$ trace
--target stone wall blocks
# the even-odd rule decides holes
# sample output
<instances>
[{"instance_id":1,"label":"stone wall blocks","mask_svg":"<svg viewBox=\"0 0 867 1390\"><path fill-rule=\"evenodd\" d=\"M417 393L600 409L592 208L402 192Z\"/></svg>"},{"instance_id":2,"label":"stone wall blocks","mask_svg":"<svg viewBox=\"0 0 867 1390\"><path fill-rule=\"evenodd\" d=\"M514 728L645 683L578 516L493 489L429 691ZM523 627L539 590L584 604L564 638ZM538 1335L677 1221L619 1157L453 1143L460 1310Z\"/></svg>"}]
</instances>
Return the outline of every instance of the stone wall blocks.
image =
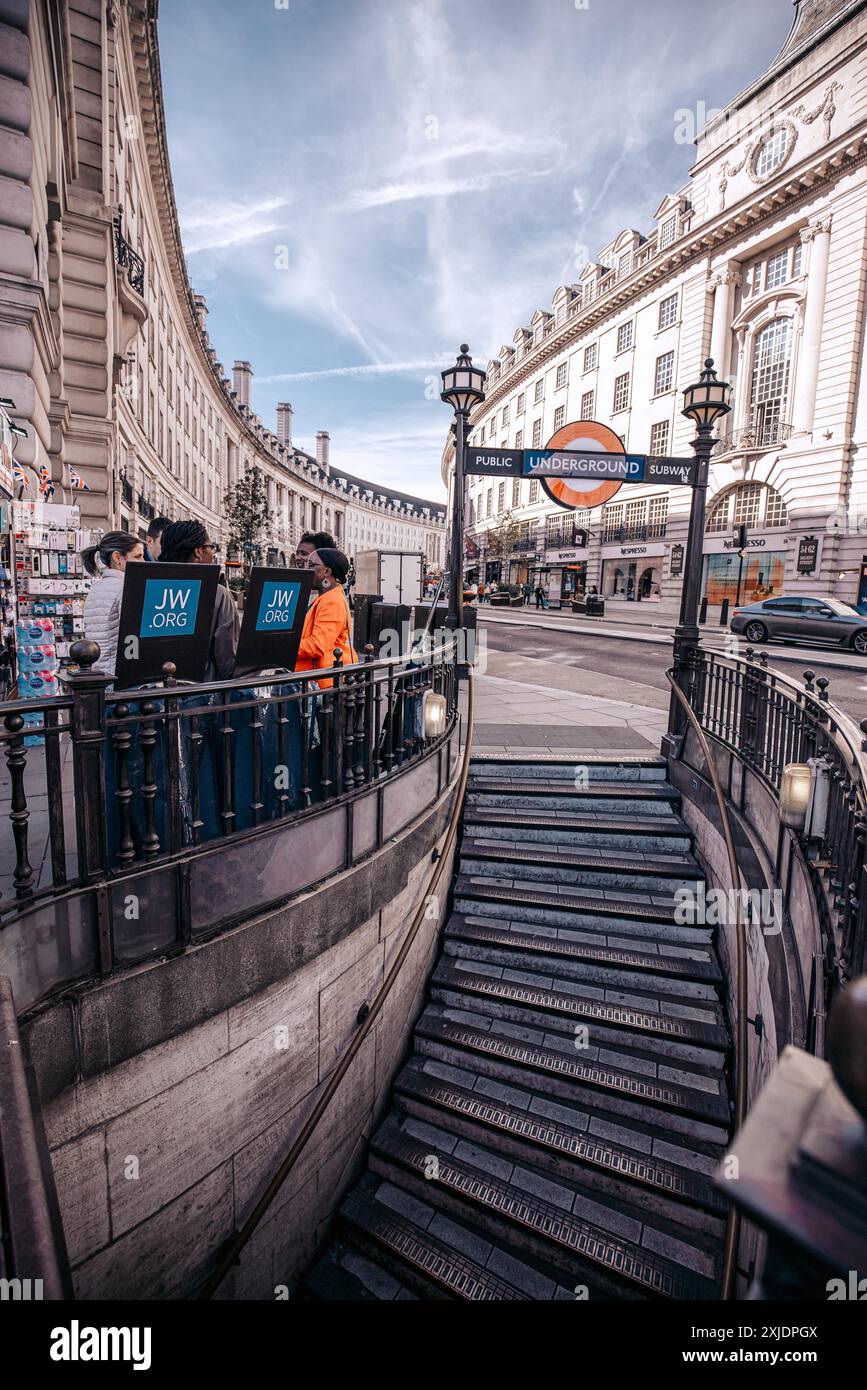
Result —
<instances>
[{"instance_id":1,"label":"stone wall blocks","mask_svg":"<svg viewBox=\"0 0 867 1390\"><path fill-rule=\"evenodd\" d=\"M36 277L36 263L34 243L28 233L15 228L0 226L0 266L5 275L21 277L29 280Z\"/></svg>"},{"instance_id":2,"label":"stone wall blocks","mask_svg":"<svg viewBox=\"0 0 867 1390\"><path fill-rule=\"evenodd\" d=\"M30 89L19 80L0 76L0 125L25 133L30 129L32 109L32 99Z\"/></svg>"},{"instance_id":3,"label":"stone wall blocks","mask_svg":"<svg viewBox=\"0 0 867 1390\"><path fill-rule=\"evenodd\" d=\"M233 1231L232 1164L226 1162L184 1192L150 1220L130 1231L83 1262L74 1271L75 1290L78 1299L156 1299L181 1298L190 1293L201 1281L217 1249Z\"/></svg>"},{"instance_id":4,"label":"stone wall blocks","mask_svg":"<svg viewBox=\"0 0 867 1390\"><path fill-rule=\"evenodd\" d=\"M110 1236L107 1178L104 1132L100 1130L64 1145L51 1155L59 1198L64 1232L70 1264L74 1265L108 1243Z\"/></svg>"},{"instance_id":5,"label":"stone wall blocks","mask_svg":"<svg viewBox=\"0 0 867 1390\"><path fill-rule=\"evenodd\" d=\"M341 1056L357 1030L357 1015L362 1005L372 999L383 981L383 944L377 941L369 950L346 971L330 984L321 990L319 997L319 1079L323 1079Z\"/></svg>"},{"instance_id":6,"label":"stone wall blocks","mask_svg":"<svg viewBox=\"0 0 867 1390\"><path fill-rule=\"evenodd\" d=\"M30 187L19 180L0 176L0 205L3 221L6 225L29 233L34 220L33 196Z\"/></svg>"}]
</instances>

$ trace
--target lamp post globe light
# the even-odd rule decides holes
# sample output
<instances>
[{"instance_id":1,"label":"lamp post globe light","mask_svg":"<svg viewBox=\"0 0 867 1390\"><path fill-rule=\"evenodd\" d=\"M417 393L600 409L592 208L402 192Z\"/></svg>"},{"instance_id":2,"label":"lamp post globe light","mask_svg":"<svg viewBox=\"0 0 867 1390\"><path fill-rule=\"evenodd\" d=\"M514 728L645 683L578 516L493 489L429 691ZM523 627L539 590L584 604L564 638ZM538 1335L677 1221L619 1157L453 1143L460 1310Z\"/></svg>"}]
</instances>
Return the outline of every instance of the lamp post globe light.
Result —
<instances>
[{"instance_id":1,"label":"lamp post globe light","mask_svg":"<svg viewBox=\"0 0 867 1390\"><path fill-rule=\"evenodd\" d=\"M696 463L689 521L679 622L674 634L674 676L681 691L687 694L691 654L699 640L698 614L700 598L706 499L710 460L715 441L714 428L716 421L731 410L729 383L719 381L713 368L713 359L708 357L698 381L684 390L683 414L696 425L696 434L692 442ZM686 718L676 697L672 692L665 748L676 756L679 752Z\"/></svg>"},{"instance_id":2,"label":"lamp post globe light","mask_svg":"<svg viewBox=\"0 0 867 1390\"><path fill-rule=\"evenodd\" d=\"M462 344L456 364L442 372L443 387L440 398L452 407L455 413L454 425L455 459L452 497L449 578L449 604L446 626L454 632L463 625L463 604L462 599L463 577L464 485L464 457L467 425L472 408L484 401L486 373L481 368L473 366L467 344Z\"/></svg>"}]
</instances>

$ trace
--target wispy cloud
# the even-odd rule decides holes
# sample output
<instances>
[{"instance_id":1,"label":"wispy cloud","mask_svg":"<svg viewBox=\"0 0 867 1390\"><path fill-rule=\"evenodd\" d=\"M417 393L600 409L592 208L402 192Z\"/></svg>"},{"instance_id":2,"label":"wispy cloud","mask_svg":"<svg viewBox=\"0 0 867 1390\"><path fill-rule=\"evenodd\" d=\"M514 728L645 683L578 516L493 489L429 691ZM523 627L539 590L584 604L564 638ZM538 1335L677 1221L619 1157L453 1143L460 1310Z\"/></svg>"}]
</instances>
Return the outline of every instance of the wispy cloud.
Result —
<instances>
[{"instance_id":1,"label":"wispy cloud","mask_svg":"<svg viewBox=\"0 0 867 1390\"><path fill-rule=\"evenodd\" d=\"M309 381L350 377L360 378L390 375L432 370L444 366L452 359L452 355L444 353L429 360L418 360L403 362L361 364L309 371L276 374L257 378L259 384L274 384L298 381Z\"/></svg>"},{"instance_id":2,"label":"wispy cloud","mask_svg":"<svg viewBox=\"0 0 867 1390\"><path fill-rule=\"evenodd\" d=\"M184 236L184 247L187 255L227 248L251 241L277 231L282 223L273 219L273 214L289 207L291 200L284 198L272 198L251 204L233 200L220 203L197 201L185 209L180 215Z\"/></svg>"}]
</instances>

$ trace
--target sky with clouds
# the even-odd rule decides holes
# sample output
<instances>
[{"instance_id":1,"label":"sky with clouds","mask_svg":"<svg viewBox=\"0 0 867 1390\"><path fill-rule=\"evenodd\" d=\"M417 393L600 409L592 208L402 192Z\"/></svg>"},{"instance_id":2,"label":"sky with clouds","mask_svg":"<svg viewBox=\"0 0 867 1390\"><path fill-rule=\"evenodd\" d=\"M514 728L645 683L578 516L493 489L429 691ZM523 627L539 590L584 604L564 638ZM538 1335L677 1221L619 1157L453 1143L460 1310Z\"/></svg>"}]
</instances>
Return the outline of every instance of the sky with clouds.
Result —
<instances>
[{"instance_id":1,"label":"sky with clouds","mask_svg":"<svg viewBox=\"0 0 867 1390\"><path fill-rule=\"evenodd\" d=\"M254 366L253 407L272 428L278 400L293 402L296 441L313 452L317 430L329 429L333 465L420 495L443 499L439 462L450 413L438 399L439 374L465 339L483 365L563 282L577 279L585 246L592 256L627 225L646 233L662 196L685 183L693 150L674 138L685 108L700 114L722 106L764 70L787 37L793 11L788 0L432 0L160 0L159 37L172 171L191 283L208 300L210 336L225 367L244 357Z\"/></svg>"}]
</instances>

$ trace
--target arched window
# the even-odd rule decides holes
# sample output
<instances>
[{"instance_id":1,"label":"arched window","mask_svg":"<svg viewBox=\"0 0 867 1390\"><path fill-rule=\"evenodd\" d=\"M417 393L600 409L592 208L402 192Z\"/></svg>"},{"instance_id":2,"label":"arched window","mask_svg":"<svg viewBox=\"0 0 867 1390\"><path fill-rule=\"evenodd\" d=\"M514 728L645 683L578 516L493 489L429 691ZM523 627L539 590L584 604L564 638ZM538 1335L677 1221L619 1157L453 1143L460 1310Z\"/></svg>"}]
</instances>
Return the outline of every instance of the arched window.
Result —
<instances>
[{"instance_id":1,"label":"arched window","mask_svg":"<svg viewBox=\"0 0 867 1390\"><path fill-rule=\"evenodd\" d=\"M780 427L785 421L790 380L792 324L791 318L779 318L767 324L755 335L750 400L750 425L756 436L755 443L757 447L772 445L780 440Z\"/></svg>"},{"instance_id":2,"label":"arched window","mask_svg":"<svg viewBox=\"0 0 867 1390\"><path fill-rule=\"evenodd\" d=\"M763 529L788 526L787 508L783 498L774 488L757 482L738 483L724 492L714 502L709 512L706 527L707 533L719 533L732 532L737 525L745 524L751 529Z\"/></svg>"}]
</instances>

